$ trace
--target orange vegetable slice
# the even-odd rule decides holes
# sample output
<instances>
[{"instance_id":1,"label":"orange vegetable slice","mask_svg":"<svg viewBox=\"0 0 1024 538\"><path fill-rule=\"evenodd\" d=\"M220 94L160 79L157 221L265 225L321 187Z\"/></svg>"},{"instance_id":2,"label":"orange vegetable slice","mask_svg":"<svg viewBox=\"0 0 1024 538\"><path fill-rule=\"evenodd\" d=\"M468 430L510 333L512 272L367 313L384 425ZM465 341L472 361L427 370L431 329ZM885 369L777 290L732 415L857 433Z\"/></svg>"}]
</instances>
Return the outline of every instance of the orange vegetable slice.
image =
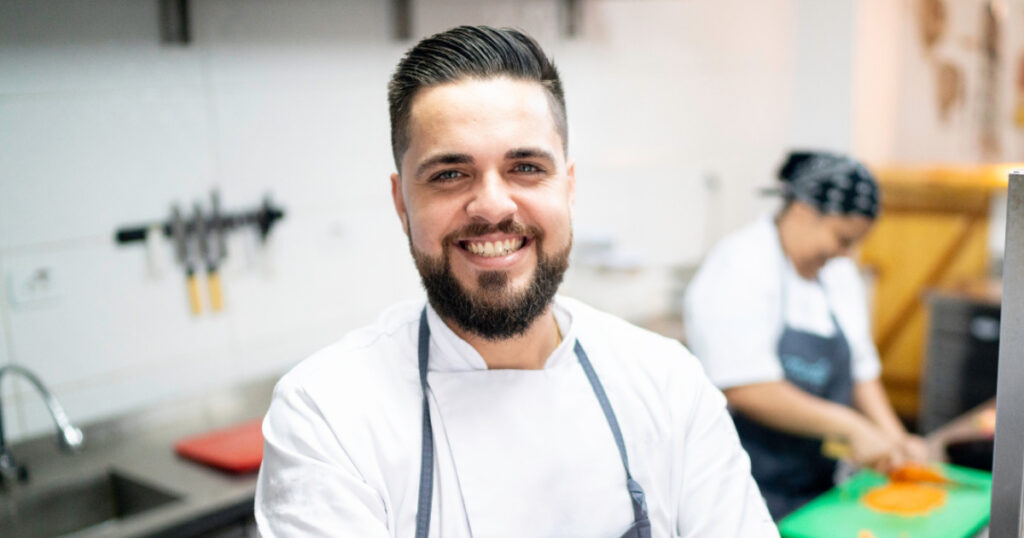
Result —
<instances>
[{"instance_id":1,"label":"orange vegetable slice","mask_svg":"<svg viewBox=\"0 0 1024 538\"><path fill-rule=\"evenodd\" d=\"M862 501L866 506L877 511L908 516L913 516L925 514L941 506L946 502L947 492L942 488L930 484L914 482L893 482L874 489L865 494Z\"/></svg>"},{"instance_id":2,"label":"orange vegetable slice","mask_svg":"<svg viewBox=\"0 0 1024 538\"><path fill-rule=\"evenodd\" d=\"M950 482L938 469L930 466L917 463L910 463L889 473L890 480L894 482L925 482L942 484Z\"/></svg>"}]
</instances>

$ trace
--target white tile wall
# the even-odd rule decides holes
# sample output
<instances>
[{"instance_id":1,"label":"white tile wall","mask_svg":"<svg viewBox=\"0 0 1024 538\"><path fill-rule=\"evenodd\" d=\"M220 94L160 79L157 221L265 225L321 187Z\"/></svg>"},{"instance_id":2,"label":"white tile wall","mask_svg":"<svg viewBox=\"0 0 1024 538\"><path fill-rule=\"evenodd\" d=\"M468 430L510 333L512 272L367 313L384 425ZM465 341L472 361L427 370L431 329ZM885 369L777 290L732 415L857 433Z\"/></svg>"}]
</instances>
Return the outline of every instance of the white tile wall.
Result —
<instances>
[{"instance_id":1,"label":"white tile wall","mask_svg":"<svg viewBox=\"0 0 1024 538\"><path fill-rule=\"evenodd\" d=\"M36 305L12 306L9 310L13 354L19 362L31 368L48 383L57 386L100 379L127 371L140 371L147 366L185 357L208 355L227 346L226 319L214 316L195 318L188 311L184 277L176 271L168 271L162 278L152 278L146 273L141 249L117 248L111 240L64 247L57 250L11 255L4 257L3 273L8 275L20 268L48 267L61 291L57 299Z\"/></svg>"},{"instance_id":2,"label":"white tile wall","mask_svg":"<svg viewBox=\"0 0 1024 538\"><path fill-rule=\"evenodd\" d=\"M9 381L0 382L0 388L3 392L0 398L0 410L3 414L5 435L15 437L22 435L21 420L19 414L20 410L16 406L15 386ZM0 367L10 363L10 357L8 351L6 313L5 309L0 308ZM0 285L0 299L5 301L6 285Z\"/></svg>"},{"instance_id":3,"label":"white tile wall","mask_svg":"<svg viewBox=\"0 0 1024 538\"><path fill-rule=\"evenodd\" d=\"M353 328L370 322L390 303L423 295L389 196L390 152L385 90L389 75L410 42L394 41L390 3L371 0L210 0L193 3L194 42L184 47L159 44L155 2L10 0L0 3L0 280L44 266L52 271L60 292L50 300L18 306L0 292L0 364L13 360L35 369L66 404L73 420L87 422L259 376L276 375ZM714 238L750 219L759 207L754 187L768 183L796 122L811 125L795 103L794 73L838 68L794 55L794 36L801 3L794 0L749 1L599 0L583 2L583 31L573 40L563 38L555 0L413 1L413 34L419 37L463 22L522 27L536 36L556 58L566 86L570 121L570 152L578 162L577 230L607 230L622 247L636 251L654 269L609 281L646 298L641 306L592 291L608 287L599 275L569 275L567 290L636 319L668 301L664 265L695 261ZM165 240L154 269L140 245L115 246L111 236L118 226L165 218L172 203L204 202L215 185L229 212L252 207L269 192L288 214L263 247L247 234L232 235L222 275L226 309L193 317L188 311L183 277ZM11 433L23 437L52 429L39 399L16 389L3 397ZM829 121L813 125L827 136L843 137L850 126ZM714 174L722 184L710 203L704 180L704 173ZM815 8L816 24L833 24L826 8ZM850 93L835 76L823 91Z\"/></svg>"},{"instance_id":4,"label":"white tile wall","mask_svg":"<svg viewBox=\"0 0 1024 538\"><path fill-rule=\"evenodd\" d=\"M55 385L51 387L54 393L66 409L71 419L76 425L124 414L133 409L146 408L170 399L181 398L208 390L216 390L230 383L244 379L233 367L231 361L225 359L230 351L224 347L208 349L209 354L174 358L90 380L85 380L71 384ZM38 435L54 430L53 422L43 401L34 394L24 391L20 402L26 421L25 435Z\"/></svg>"},{"instance_id":5,"label":"white tile wall","mask_svg":"<svg viewBox=\"0 0 1024 538\"><path fill-rule=\"evenodd\" d=\"M795 46L796 55L794 65L793 94L795 114L787 140L794 147L814 147L849 153L852 148L852 99L854 64L852 43L854 39L855 0L833 0L829 2L814 0L798 0ZM822 26L814 22L829 19L843 22ZM822 91L823 88L846 88L842 92ZM822 68L831 65L832 69Z\"/></svg>"},{"instance_id":6,"label":"white tile wall","mask_svg":"<svg viewBox=\"0 0 1024 538\"><path fill-rule=\"evenodd\" d=\"M110 237L117 226L165 216L171 201L207 191L211 180L211 146L202 91L172 88L150 88L97 92L19 95L0 98L0 148L0 170L4 170L4 180L0 192L0 248L12 248L82 237Z\"/></svg>"},{"instance_id":7,"label":"white tile wall","mask_svg":"<svg viewBox=\"0 0 1024 538\"><path fill-rule=\"evenodd\" d=\"M388 76L380 73L370 91L339 83L311 83L304 87L224 90L216 95L213 103L217 111L217 130L219 134L221 179L225 200L258 200L264 192L272 191L275 197L292 206L340 210L370 206L384 208L390 207L389 175L394 168L390 154L387 110L380 98Z\"/></svg>"},{"instance_id":8,"label":"white tile wall","mask_svg":"<svg viewBox=\"0 0 1024 538\"><path fill-rule=\"evenodd\" d=\"M691 264L724 232L737 228L759 211L756 186L770 183L786 143L791 118L793 12L789 2L606 2L591 4L585 32L602 36L596 43L585 40L560 45L559 56L569 96L570 148L578 162L579 228L612 226L628 245L641 247L648 260ZM707 192L696 179L708 173L723 181L719 195L730 202L724 212L706 213ZM675 212L670 215L650 216L651 207ZM630 214L629 225L611 215ZM637 242L636 238L651 229L659 231ZM649 196L660 191L665 194L656 201ZM633 227L633 218L644 224Z\"/></svg>"},{"instance_id":9,"label":"white tile wall","mask_svg":"<svg viewBox=\"0 0 1024 538\"><path fill-rule=\"evenodd\" d=\"M295 350L287 354L287 361L293 361L340 337L353 328L370 323L385 306L418 293L418 280L396 217L392 213L376 210L350 211L340 214L321 213L293 217L275 233L271 250L274 261L271 275L251 271L244 274L226 274L225 279L226 305L231 314L236 347L243 350L244 355L260 354L268 346Z\"/></svg>"},{"instance_id":10,"label":"white tile wall","mask_svg":"<svg viewBox=\"0 0 1024 538\"><path fill-rule=\"evenodd\" d=\"M0 366L8 363L10 359L9 354L9 344L7 335L8 331L8 313L6 308L0 308ZM0 304L7 305L7 287L6 283L0 281ZM3 256L0 254L0 265L3 265Z\"/></svg>"}]
</instances>

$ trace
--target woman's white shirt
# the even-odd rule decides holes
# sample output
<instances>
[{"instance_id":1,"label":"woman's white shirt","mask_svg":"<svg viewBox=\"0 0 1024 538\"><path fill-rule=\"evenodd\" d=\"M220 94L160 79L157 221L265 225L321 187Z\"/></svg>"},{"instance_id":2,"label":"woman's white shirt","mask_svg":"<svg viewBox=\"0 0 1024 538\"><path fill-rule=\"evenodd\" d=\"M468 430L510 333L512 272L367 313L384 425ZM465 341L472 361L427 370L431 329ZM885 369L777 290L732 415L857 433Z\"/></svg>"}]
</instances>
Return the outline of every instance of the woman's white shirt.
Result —
<instances>
[{"instance_id":1,"label":"woman's white shirt","mask_svg":"<svg viewBox=\"0 0 1024 538\"><path fill-rule=\"evenodd\" d=\"M778 536L750 473L748 457L740 445L721 393L710 384L697 362L678 342L649 333L570 299L556 298L554 311L565 338L541 370L488 370L481 356L428 309L431 332L428 383L435 447L434 490L430 537L504 536L617 537L633 520L623 466L605 418L572 349L578 337L603 384L621 427L633 476L644 487L654 536L717 537ZM357 331L298 365L279 382L263 428L266 444L256 494L256 520L265 536L326 536L405 537L414 534L419 481L422 403L416 363L418 323L422 302L394 306L373 326Z\"/></svg>"},{"instance_id":2,"label":"woman's white shirt","mask_svg":"<svg viewBox=\"0 0 1024 538\"><path fill-rule=\"evenodd\" d=\"M711 250L687 289L684 300L684 321L687 345L700 360L713 383L721 389L763 382L782 380L785 376L775 350L785 322L795 328L824 336L834 335L836 328L829 313L830 307L850 346L854 382L877 378L880 371L879 359L870 332L865 288L854 261L844 257L831 259L819 272L819 283L802 278L784 255L772 217L767 215L724 239Z\"/></svg>"}]
</instances>

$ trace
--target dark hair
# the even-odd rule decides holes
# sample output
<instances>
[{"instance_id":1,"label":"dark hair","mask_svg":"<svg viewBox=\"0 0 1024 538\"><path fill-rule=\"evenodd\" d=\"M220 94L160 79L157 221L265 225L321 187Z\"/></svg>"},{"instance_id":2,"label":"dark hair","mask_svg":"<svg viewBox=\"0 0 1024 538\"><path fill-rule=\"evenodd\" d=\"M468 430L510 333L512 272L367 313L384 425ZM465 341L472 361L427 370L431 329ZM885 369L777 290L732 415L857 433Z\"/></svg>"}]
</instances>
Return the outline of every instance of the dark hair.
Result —
<instances>
[{"instance_id":1,"label":"dark hair","mask_svg":"<svg viewBox=\"0 0 1024 538\"><path fill-rule=\"evenodd\" d=\"M398 65L388 85L388 96L391 126L391 141L396 167L401 168L401 158L409 144L407 128L412 99L420 89L468 78L492 78L501 76L539 82L546 91L555 125L562 140L563 151L567 151L566 109L562 86L556 67L533 39L517 30L505 28L500 29L484 26L460 26L424 39L407 52Z\"/></svg>"},{"instance_id":2,"label":"dark hair","mask_svg":"<svg viewBox=\"0 0 1024 538\"><path fill-rule=\"evenodd\" d=\"M788 154L785 162L777 173L783 185L783 194L786 207L795 200L808 204L821 213L842 215L859 214L874 220L879 214L881 194L876 180L864 165L845 155L824 151L795 151Z\"/></svg>"}]
</instances>

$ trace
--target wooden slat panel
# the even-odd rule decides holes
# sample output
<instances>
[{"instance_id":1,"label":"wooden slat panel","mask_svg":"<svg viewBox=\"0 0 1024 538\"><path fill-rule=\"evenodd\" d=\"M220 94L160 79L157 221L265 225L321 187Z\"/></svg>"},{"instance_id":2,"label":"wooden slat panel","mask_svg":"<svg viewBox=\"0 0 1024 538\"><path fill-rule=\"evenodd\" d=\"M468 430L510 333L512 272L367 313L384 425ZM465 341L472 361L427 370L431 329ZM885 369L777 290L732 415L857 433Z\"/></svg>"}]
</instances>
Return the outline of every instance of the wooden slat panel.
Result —
<instances>
[{"instance_id":1,"label":"wooden slat panel","mask_svg":"<svg viewBox=\"0 0 1024 538\"><path fill-rule=\"evenodd\" d=\"M992 195L1006 189L1008 170L1016 165L992 165L988 166L873 167L882 187L883 213L861 249L861 261L875 272L876 284L874 296L873 329L882 362L882 380L897 412L904 417L916 417L927 321L923 296L930 287L955 285L960 281L979 279L988 273L988 214Z\"/></svg>"}]
</instances>

